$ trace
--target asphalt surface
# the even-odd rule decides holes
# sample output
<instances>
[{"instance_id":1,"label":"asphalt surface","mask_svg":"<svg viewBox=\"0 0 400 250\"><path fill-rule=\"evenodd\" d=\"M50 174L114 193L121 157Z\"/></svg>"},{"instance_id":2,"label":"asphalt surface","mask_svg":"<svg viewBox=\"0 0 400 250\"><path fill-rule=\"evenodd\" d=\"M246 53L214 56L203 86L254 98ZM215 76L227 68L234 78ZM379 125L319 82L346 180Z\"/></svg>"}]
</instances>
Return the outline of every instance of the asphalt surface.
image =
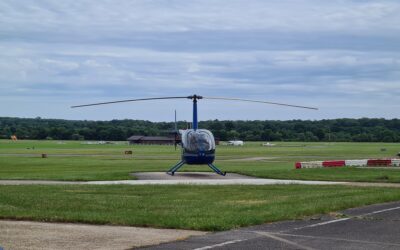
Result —
<instances>
[{"instance_id":1,"label":"asphalt surface","mask_svg":"<svg viewBox=\"0 0 400 250\"><path fill-rule=\"evenodd\" d=\"M213 249L307 249L305 250L317 249L400 249L400 202L382 204L374 205L359 208L349 209L333 215L326 215L303 220L280 222L250 227L229 231L210 234L202 236L191 237L185 240L179 241L142 248L155 250L160 249L194 249L198 250Z\"/></svg>"}]
</instances>

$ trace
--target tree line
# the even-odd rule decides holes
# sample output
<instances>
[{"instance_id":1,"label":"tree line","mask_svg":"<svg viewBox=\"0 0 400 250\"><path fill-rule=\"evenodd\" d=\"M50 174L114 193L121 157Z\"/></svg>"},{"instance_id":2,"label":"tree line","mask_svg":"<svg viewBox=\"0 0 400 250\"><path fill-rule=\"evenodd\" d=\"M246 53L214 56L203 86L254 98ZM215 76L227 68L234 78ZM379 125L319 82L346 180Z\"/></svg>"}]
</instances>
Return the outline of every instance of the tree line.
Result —
<instances>
[{"instance_id":1,"label":"tree line","mask_svg":"<svg viewBox=\"0 0 400 250\"><path fill-rule=\"evenodd\" d=\"M211 130L216 137L223 141L237 139L249 141L317 141L364 142L400 142L400 119L379 119L373 118L349 119L339 119L319 120L315 121L307 120L272 121L232 121L228 120L224 121L215 120L201 121L199 127ZM20 118L0 117L0 139L9 139L11 135L15 135L20 139L77 140L108 140L117 141L124 140L133 135L165 136L174 129L174 122L154 122L139 120L83 121L54 119L30 118ZM188 127L188 121L179 121L178 128L183 129Z\"/></svg>"}]
</instances>

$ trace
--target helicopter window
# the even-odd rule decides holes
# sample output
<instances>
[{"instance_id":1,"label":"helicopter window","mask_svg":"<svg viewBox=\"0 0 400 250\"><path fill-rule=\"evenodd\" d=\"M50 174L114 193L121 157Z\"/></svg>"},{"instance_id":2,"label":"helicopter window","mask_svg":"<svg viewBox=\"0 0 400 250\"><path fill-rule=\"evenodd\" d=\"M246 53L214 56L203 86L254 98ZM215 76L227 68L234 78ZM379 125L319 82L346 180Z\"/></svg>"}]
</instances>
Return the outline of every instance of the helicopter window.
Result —
<instances>
[{"instance_id":1,"label":"helicopter window","mask_svg":"<svg viewBox=\"0 0 400 250\"><path fill-rule=\"evenodd\" d=\"M189 151L207 151L211 150L215 148L214 141L212 134L208 131L198 131L200 130L195 131L191 130L192 131L188 131L184 136L184 138L183 145L184 143L184 148Z\"/></svg>"}]
</instances>

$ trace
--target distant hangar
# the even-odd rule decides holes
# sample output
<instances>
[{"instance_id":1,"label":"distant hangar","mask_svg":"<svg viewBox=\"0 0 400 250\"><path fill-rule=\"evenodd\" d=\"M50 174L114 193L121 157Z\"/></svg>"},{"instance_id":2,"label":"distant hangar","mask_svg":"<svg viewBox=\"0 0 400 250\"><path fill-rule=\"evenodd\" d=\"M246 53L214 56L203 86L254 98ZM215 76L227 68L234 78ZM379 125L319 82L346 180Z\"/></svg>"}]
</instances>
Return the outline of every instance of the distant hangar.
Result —
<instances>
[{"instance_id":1,"label":"distant hangar","mask_svg":"<svg viewBox=\"0 0 400 250\"><path fill-rule=\"evenodd\" d=\"M148 136L136 135L134 136L132 136L127 139L130 145L135 144L158 145L172 145L176 142L175 141L174 137L153 136ZM180 138L177 138L177 142L179 143L180 142Z\"/></svg>"},{"instance_id":2,"label":"distant hangar","mask_svg":"<svg viewBox=\"0 0 400 250\"><path fill-rule=\"evenodd\" d=\"M171 137L163 136L149 136L139 135L135 135L130 137L126 140L128 141L130 145L140 144L147 145L174 145L175 141L175 138L170 136ZM176 138L176 143L180 143L181 142L181 138L179 135L177 139ZM216 145L219 145L219 138L215 138L215 141Z\"/></svg>"}]
</instances>

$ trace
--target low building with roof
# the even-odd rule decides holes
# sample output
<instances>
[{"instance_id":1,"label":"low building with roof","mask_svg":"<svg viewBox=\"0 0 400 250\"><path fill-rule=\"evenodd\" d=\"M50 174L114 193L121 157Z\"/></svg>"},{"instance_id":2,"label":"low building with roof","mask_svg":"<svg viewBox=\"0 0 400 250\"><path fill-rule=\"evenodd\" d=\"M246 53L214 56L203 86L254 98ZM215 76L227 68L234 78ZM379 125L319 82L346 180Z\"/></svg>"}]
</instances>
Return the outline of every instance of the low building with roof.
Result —
<instances>
[{"instance_id":1,"label":"low building with roof","mask_svg":"<svg viewBox=\"0 0 400 250\"><path fill-rule=\"evenodd\" d=\"M130 145L138 144L151 145L174 145L175 141L174 136L149 136L139 135L135 135L130 137L126 140L128 141ZM176 143L180 143L181 141L181 136L177 134ZM218 145L220 141L219 138L215 138L215 144Z\"/></svg>"}]
</instances>

